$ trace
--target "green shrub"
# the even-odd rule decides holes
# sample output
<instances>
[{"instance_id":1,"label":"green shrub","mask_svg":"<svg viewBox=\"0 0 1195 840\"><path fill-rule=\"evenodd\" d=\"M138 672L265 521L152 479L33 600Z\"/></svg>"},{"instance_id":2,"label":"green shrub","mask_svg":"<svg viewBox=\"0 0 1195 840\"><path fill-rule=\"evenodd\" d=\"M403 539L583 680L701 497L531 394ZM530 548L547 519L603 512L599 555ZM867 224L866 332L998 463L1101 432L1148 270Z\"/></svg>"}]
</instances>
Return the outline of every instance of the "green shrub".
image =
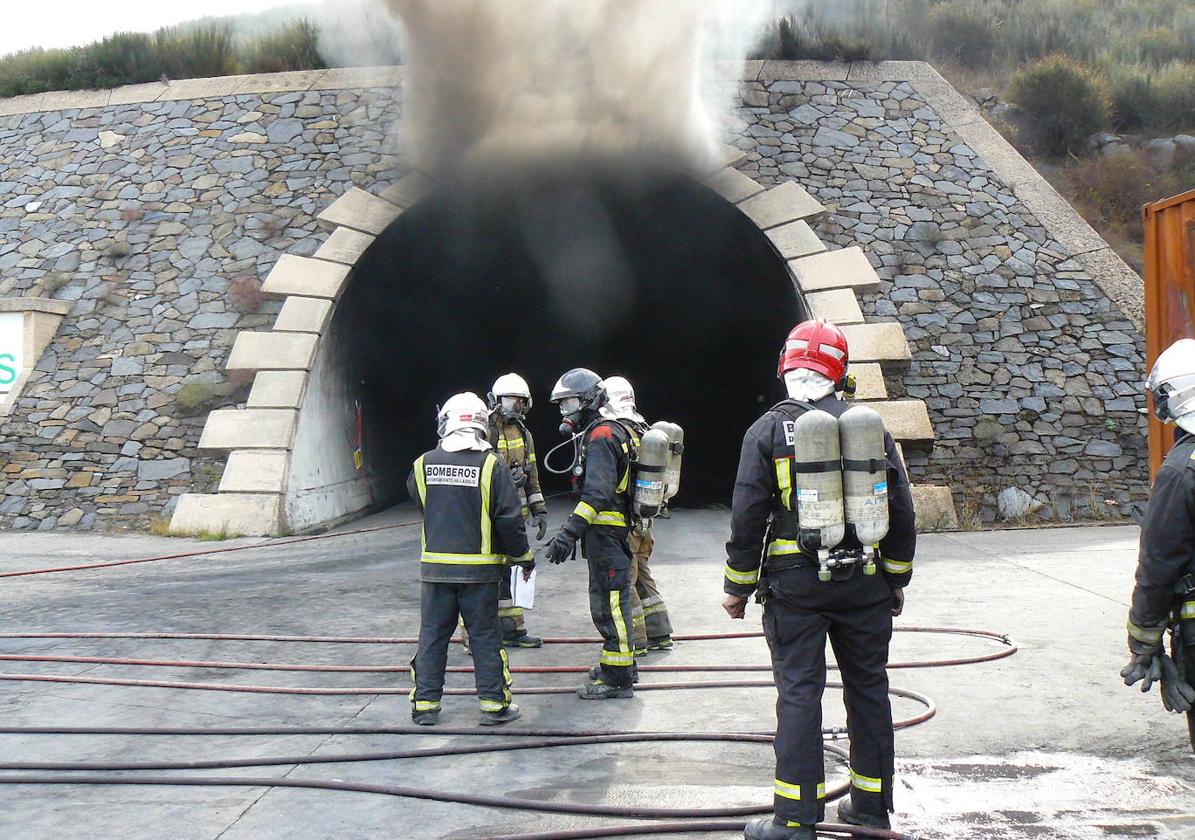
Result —
<instances>
[{"instance_id":1,"label":"green shrub","mask_svg":"<svg viewBox=\"0 0 1195 840\"><path fill-rule=\"evenodd\" d=\"M260 73L322 69L326 66L318 51L319 32L317 27L305 18L287 24L275 32L263 36L250 43L246 51L245 67L248 71Z\"/></svg>"},{"instance_id":2,"label":"green shrub","mask_svg":"<svg viewBox=\"0 0 1195 840\"><path fill-rule=\"evenodd\" d=\"M155 34L155 47L164 72L171 78L192 78L213 77L236 74L238 67L232 28L227 24L211 24L205 26L190 28L174 27L158 30Z\"/></svg>"},{"instance_id":3,"label":"green shrub","mask_svg":"<svg viewBox=\"0 0 1195 840\"><path fill-rule=\"evenodd\" d=\"M1145 125L1169 131L1195 127L1195 64L1173 63L1157 72L1153 79L1153 95L1154 108L1152 112L1146 115Z\"/></svg>"},{"instance_id":4,"label":"green shrub","mask_svg":"<svg viewBox=\"0 0 1195 840\"><path fill-rule=\"evenodd\" d=\"M1139 33L1135 39L1135 47L1141 61L1156 66L1161 66L1183 58L1187 55L1188 45L1185 38L1169 27L1156 27Z\"/></svg>"},{"instance_id":5,"label":"green shrub","mask_svg":"<svg viewBox=\"0 0 1195 840\"><path fill-rule=\"evenodd\" d=\"M1164 197L1161 193L1166 188L1146 155L1139 151L1126 151L1121 153L1078 160L1066 169L1066 175L1077 201L1089 221L1099 226L1118 226L1135 230L1140 226L1141 207L1146 203Z\"/></svg>"},{"instance_id":6,"label":"green shrub","mask_svg":"<svg viewBox=\"0 0 1195 840\"><path fill-rule=\"evenodd\" d=\"M1061 55L1047 57L1028 66L1013 76L1010 85L1010 98L1039 121L1047 150L1055 155L1065 153L1091 134L1107 126L1110 109L1106 83L1078 62Z\"/></svg>"},{"instance_id":7,"label":"green shrub","mask_svg":"<svg viewBox=\"0 0 1195 840\"><path fill-rule=\"evenodd\" d=\"M1134 68L1118 68L1114 69L1109 79L1110 97L1110 112L1112 127L1117 131L1134 131L1144 127L1157 111L1156 93L1150 76Z\"/></svg>"},{"instance_id":8,"label":"green shrub","mask_svg":"<svg viewBox=\"0 0 1195 840\"><path fill-rule=\"evenodd\" d=\"M991 63L994 44L993 20L971 8L946 5L942 5L931 12L929 20L929 35L935 55L949 57L966 66L985 66Z\"/></svg>"},{"instance_id":9,"label":"green shrub","mask_svg":"<svg viewBox=\"0 0 1195 840\"><path fill-rule=\"evenodd\" d=\"M155 47L153 37L145 33L117 33L80 50L78 72L67 87L100 89L157 80L165 70L159 51Z\"/></svg>"}]
</instances>

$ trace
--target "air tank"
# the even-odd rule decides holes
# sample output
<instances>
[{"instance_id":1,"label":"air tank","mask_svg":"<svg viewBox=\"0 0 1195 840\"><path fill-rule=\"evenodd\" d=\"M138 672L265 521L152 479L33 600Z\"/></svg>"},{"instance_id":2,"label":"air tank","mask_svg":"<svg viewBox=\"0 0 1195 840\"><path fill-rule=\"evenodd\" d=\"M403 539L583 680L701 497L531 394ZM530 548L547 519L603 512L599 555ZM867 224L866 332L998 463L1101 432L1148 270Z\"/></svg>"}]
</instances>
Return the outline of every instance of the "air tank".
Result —
<instances>
[{"instance_id":1,"label":"air tank","mask_svg":"<svg viewBox=\"0 0 1195 840\"><path fill-rule=\"evenodd\" d=\"M806 412L794 422L794 485L799 523L799 540L803 551L819 557L823 564L829 552L843 540L845 532L839 427L835 417L826 412L814 409Z\"/></svg>"},{"instance_id":2,"label":"air tank","mask_svg":"<svg viewBox=\"0 0 1195 840\"><path fill-rule=\"evenodd\" d=\"M663 430L652 428L640 438L633 499L634 514L640 519L651 519L659 513L663 506L665 495L665 475L669 457L670 438Z\"/></svg>"},{"instance_id":3,"label":"air tank","mask_svg":"<svg viewBox=\"0 0 1195 840\"><path fill-rule=\"evenodd\" d=\"M684 431L679 425L665 421L660 421L652 425L652 429L658 429L669 436L669 456L665 471L665 480L664 503L668 502L678 493L684 447Z\"/></svg>"},{"instance_id":4,"label":"air tank","mask_svg":"<svg viewBox=\"0 0 1195 840\"><path fill-rule=\"evenodd\" d=\"M843 480L845 519L847 526L852 529L869 559L874 555L874 546L887 534L889 526L888 507L887 465L884 443L885 430L881 416L873 409L857 404L845 412L838 418L843 466Z\"/></svg>"}]
</instances>

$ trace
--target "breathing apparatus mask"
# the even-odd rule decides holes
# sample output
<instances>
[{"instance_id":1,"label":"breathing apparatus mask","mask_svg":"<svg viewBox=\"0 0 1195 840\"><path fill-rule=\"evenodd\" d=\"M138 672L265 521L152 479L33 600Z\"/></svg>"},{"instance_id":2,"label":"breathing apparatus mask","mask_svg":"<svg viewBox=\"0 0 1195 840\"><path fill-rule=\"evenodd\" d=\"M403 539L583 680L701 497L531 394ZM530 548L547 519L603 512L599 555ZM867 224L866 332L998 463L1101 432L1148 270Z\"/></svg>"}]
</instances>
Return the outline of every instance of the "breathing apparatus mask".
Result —
<instances>
[{"instance_id":1,"label":"breathing apparatus mask","mask_svg":"<svg viewBox=\"0 0 1195 840\"><path fill-rule=\"evenodd\" d=\"M523 398L516 396L502 396L497 399L496 411L502 419L509 422L524 419L526 412L526 403Z\"/></svg>"},{"instance_id":2,"label":"breathing apparatus mask","mask_svg":"<svg viewBox=\"0 0 1195 840\"><path fill-rule=\"evenodd\" d=\"M562 436L569 437L582 432L582 402L577 396L566 397L559 402L559 408L562 420L559 429Z\"/></svg>"}]
</instances>

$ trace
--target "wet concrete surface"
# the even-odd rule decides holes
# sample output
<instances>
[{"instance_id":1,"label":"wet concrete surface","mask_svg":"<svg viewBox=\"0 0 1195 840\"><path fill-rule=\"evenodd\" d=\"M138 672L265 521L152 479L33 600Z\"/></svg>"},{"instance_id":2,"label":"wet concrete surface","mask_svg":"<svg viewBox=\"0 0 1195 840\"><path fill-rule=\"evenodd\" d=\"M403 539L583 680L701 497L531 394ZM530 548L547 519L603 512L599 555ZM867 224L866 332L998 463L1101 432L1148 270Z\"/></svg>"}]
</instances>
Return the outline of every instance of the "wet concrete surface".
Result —
<instances>
[{"instance_id":1,"label":"wet concrete surface","mask_svg":"<svg viewBox=\"0 0 1195 840\"><path fill-rule=\"evenodd\" d=\"M1157 698L1120 685L1125 619L1136 554L1136 527L1092 527L923 536L902 625L971 627L1007 633L1021 646L1018 655L995 662L948 668L892 671L892 685L926 694L939 705L936 718L899 734L895 826L924 838L1034 838L1195 837L1195 767L1182 718L1165 714ZM0 631L145 631L392 636L415 636L418 622L417 527L344 535L355 528L412 521L411 511L399 508L356 524L327 539L209 556L62 574L0 579ZM625 822L351 793L270 788L79 786L0 786L0 838L395 838L472 838ZM390 761L194 771L204 775L338 779L556 801L691 808L768 803L773 772L770 747L744 743L680 742L604 745ZM0 681L0 718L5 725L192 726L303 725L364 726L408 723L408 703L403 695L288 696L134 687ZM774 727L772 688L640 691L633 700L586 704L569 694L518 696L520 687L577 684L578 674L516 675L515 693L525 712L519 728L759 731ZM473 741L432 731L420 736L368 735L171 737L0 735L0 757L7 761L199 760L231 756L329 754L410 749ZM759 630L759 608L752 604L745 623L728 621L719 607L727 514L715 510L681 513L657 526L657 554L652 564L679 634ZM411 656L410 646L194 640L0 638L0 653L401 665ZM401 673L304 673L69 663L0 662L2 672L274 685L402 687L408 681ZM0 572L261 543L249 540L216 544L153 538L0 534ZM590 636L584 567L575 563L542 570L529 630L544 636ZM680 643L672 652L651 654L644 664L767 664L763 639ZM998 649L996 642L958 636L897 633L893 661L977 655ZM588 665L598 655L596 643L511 652L512 665ZM474 726L477 706L471 697L448 697L442 719L444 726ZM839 692L826 691L826 725L843 723ZM644 683L712 678L707 674L644 674ZM827 783L845 778L841 760L827 756ZM920 704L897 697L896 717L918 714ZM449 686L469 686L471 675L453 674ZM455 646L449 664L468 664ZM716 676L761 679L761 672Z\"/></svg>"}]
</instances>

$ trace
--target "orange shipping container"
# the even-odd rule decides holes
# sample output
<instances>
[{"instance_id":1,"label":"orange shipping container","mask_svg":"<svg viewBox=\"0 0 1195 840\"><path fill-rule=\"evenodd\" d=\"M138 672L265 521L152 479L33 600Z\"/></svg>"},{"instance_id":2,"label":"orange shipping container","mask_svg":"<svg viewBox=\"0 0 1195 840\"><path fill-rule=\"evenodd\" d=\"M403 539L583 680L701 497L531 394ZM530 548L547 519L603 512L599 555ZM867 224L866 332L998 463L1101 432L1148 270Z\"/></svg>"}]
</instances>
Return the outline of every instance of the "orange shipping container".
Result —
<instances>
[{"instance_id":1,"label":"orange shipping container","mask_svg":"<svg viewBox=\"0 0 1195 840\"><path fill-rule=\"evenodd\" d=\"M1179 338L1195 338L1195 189L1172 198L1146 205L1143 209L1145 231L1144 250L1144 287L1147 371L1152 367L1159 354ZM1152 416L1152 405L1149 426L1150 462L1151 479L1156 472L1173 441L1173 427L1162 424Z\"/></svg>"}]
</instances>

